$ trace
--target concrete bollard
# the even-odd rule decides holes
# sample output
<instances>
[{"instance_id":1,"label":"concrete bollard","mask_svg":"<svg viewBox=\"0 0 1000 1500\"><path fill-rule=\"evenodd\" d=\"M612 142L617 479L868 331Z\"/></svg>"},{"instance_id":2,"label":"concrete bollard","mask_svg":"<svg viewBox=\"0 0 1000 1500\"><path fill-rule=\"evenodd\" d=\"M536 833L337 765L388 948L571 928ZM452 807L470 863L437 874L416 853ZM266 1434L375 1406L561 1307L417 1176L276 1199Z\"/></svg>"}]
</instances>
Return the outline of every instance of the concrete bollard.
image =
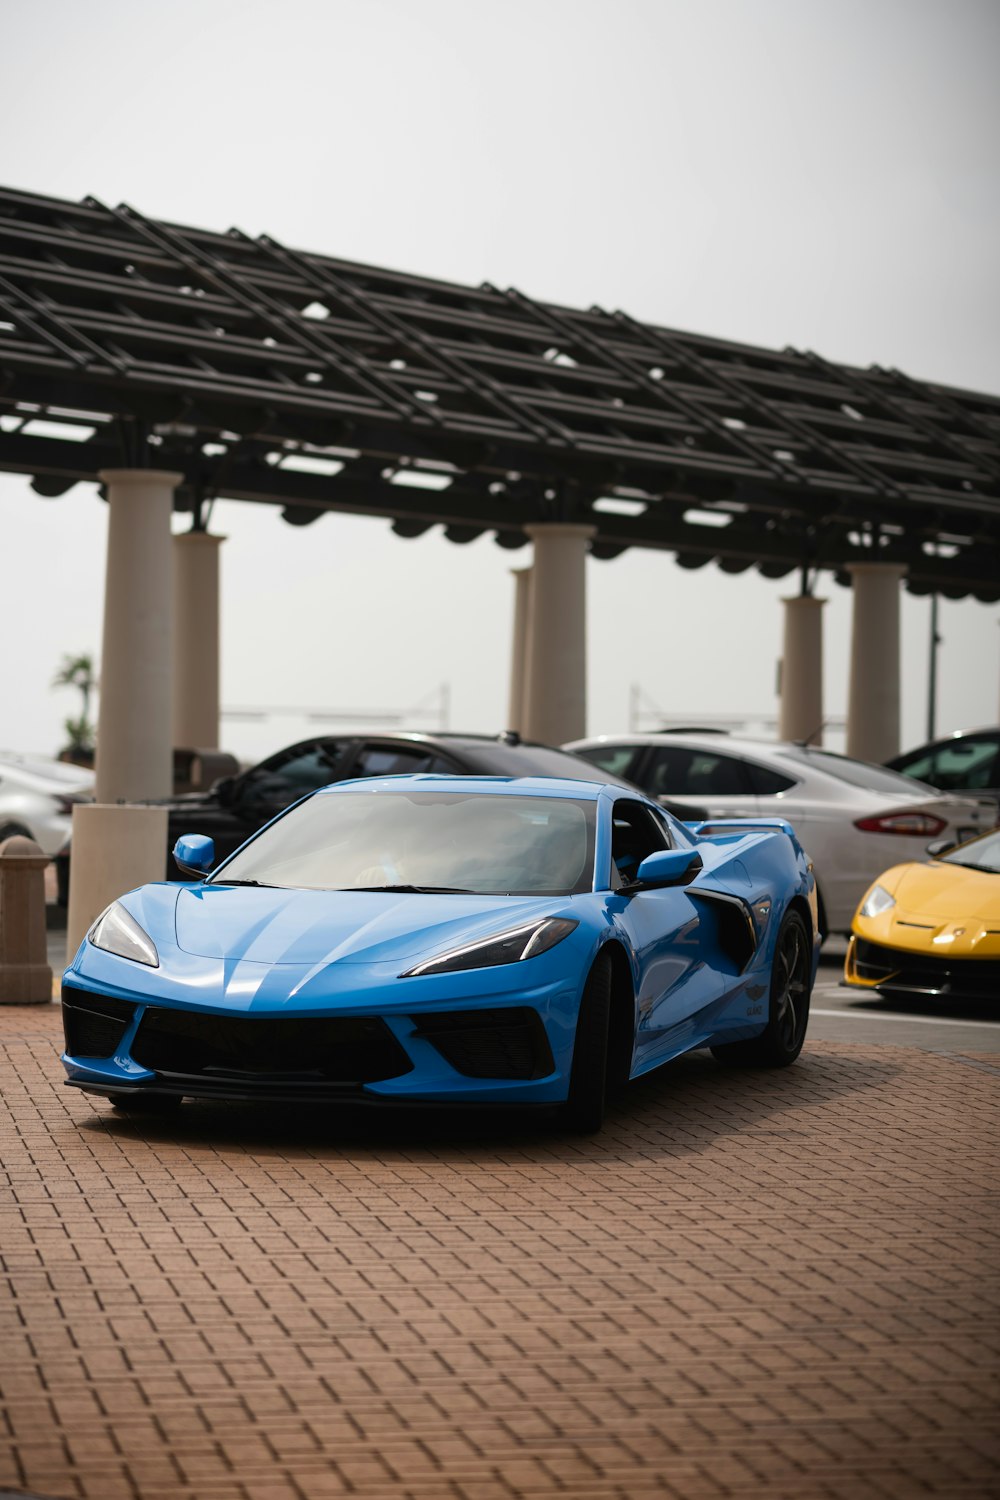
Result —
<instances>
[{"instance_id":1,"label":"concrete bollard","mask_svg":"<svg viewBox=\"0 0 1000 1500\"><path fill-rule=\"evenodd\" d=\"M44 874L48 859L34 840L18 835L7 839L0 846L0 1004L38 1004L52 1002L52 971L47 961L46 916Z\"/></svg>"}]
</instances>

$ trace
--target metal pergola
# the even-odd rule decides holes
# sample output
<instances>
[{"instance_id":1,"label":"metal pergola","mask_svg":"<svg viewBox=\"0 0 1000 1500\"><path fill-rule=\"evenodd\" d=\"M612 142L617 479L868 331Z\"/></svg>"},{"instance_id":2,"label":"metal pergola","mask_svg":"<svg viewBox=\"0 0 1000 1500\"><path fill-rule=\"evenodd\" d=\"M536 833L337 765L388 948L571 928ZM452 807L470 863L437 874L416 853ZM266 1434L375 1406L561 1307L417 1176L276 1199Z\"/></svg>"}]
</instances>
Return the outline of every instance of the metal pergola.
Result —
<instances>
[{"instance_id":1,"label":"metal pergola","mask_svg":"<svg viewBox=\"0 0 1000 1500\"><path fill-rule=\"evenodd\" d=\"M596 526L593 555L608 559L631 547L664 548L690 569L714 561L728 573L754 568L769 577L829 570L845 583L850 562L904 562L911 591L1000 600L1000 398L917 381L895 370L851 368L791 349L773 351L666 329L596 307L584 311L533 300L515 290L457 285L287 248L270 236L212 232L144 218L137 210L0 189L0 470L28 474L37 493L54 498L107 467L155 467L185 474L176 502L201 527L217 496L279 505L291 525L309 525L328 510L384 516L404 538L438 526L457 544L491 531L503 547L521 547L533 522L584 522Z\"/></svg>"}]
</instances>

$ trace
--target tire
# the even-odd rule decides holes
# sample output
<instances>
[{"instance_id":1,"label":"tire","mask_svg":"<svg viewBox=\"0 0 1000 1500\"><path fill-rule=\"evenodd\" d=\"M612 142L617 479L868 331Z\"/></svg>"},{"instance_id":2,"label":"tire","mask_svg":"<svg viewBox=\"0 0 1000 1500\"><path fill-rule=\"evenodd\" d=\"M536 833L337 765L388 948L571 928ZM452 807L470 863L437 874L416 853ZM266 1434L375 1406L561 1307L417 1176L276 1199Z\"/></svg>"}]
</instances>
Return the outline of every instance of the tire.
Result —
<instances>
[{"instance_id":1,"label":"tire","mask_svg":"<svg viewBox=\"0 0 1000 1500\"><path fill-rule=\"evenodd\" d=\"M114 1110L121 1113L157 1116L168 1116L174 1114L182 1102L181 1096L177 1095L142 1093L137 1092L133 1095L128 1093L121 1093L108 1096Z\"/></svg>"},{"instance_id":2,"label":"tire","mask_svg":"<svg viewBox=\"0 0 1000 1500\"><path fill-rule=\"evenodd\" d=\"M779 930L772 967L768 1022L763 1034L751 1040L712 1047L712 1054L719 1062L729 1066L769 1068L785 1067L793 1063L801 1051L808 1022L812 967L809 941L804 920L795 910L786 913Z\"/></svg>"},{"instance_id":3,"label":"tire","mask_svg":"<svg viewBox=\"0 0 1000 1500\"><path fill-rule=\"evenodd\" d=\"M561 1110L561 1122L575 1132L591 1134L599 1130L603 1124L607 1091L608 1043L611 997L612 966L610 956L604 953L598 955L585 984L579 1008L567 1101Z\"/></svg>"},{"instance_id":4,"label":"tire","mask_svg":"<svg viewBox=\"0 0 1000 1500\"><path fill-rule=\"evenodd\" d=\"M28 830L21 825L13 824L8 824L0 829L0 844L10 838L16 836L22 836L30 839L32 836Z\"/></svg>"}]
</instances>

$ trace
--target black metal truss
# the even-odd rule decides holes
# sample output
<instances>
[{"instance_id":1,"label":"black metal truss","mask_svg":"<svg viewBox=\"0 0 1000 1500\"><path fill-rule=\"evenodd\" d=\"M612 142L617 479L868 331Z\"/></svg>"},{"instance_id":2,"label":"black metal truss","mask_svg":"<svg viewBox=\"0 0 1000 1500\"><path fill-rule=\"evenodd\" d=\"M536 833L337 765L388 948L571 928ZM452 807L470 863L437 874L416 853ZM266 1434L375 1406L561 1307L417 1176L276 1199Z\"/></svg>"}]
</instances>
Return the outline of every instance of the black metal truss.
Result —
<instances>
[{"instance_id":1,"label":"black metal truss","mask_svg":"<svg viewBox=\"0 0 1000 1500\"><path fill-rule=\"evenodd\" d=\"M135 211L0 190L0 469L30 474L39 493L52 497L109 466L166 466L186 476L178 501L201 524L206 503L219 495L279 505L291 524L306 525L329 510L386 516L400 535L413 537L438 524L457 543L490 532L506 547L523 545L526 525L544 521L584 521L596 526L593 553L606 559L634 546L664 548L690 568L714 561L727 572L755 567L769 577L828 568L842 579L850 562L876 558L906 563L911 590L1000 599L1000 398L915 381L895 371L838 366L794 350L772 351L646 325L623 314L542 304L512 290L456 285L285 248L271 237L206 231L145 219Z\"/></svg>"}]
</instances>

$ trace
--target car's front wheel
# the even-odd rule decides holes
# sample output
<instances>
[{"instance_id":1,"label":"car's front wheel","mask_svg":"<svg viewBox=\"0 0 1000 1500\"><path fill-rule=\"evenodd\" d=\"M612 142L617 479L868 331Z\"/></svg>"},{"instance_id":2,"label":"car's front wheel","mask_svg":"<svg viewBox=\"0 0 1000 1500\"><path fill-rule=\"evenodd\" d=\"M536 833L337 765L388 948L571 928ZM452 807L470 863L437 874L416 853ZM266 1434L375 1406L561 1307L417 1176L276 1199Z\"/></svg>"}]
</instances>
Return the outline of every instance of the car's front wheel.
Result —
<instances>
[{"instance_id":1,"label":"car's front wheel","mask_svg":"<svg viewBox=\"0 0 1000 1500\"><path fill-rule=\"evenodd\" d=\"M600 1129L604 1119L607 1085L609 1028L611 1003L612 965L610 955L604 951L596 959L585 984L578 1015L568 1096L561 1113L562 1122L571 1129L583 1133L593 1133Z\"/></svg>"},{"instance_id":2,"label":"car's front wheel","mask_svg":"<svg viewBox=\"0 0 1000 1500\"><path fill-rule=\"evenodd\" d=\"M777 939L772 967L768 1024L761 1035L748 1041L721 1045L710 1049L717 1060L727 1065L753 1067L784 1067L794 1062L802 1049L808 1021L812 975L812 954L805 922L799 912L793 910L785 914Z\"/></svg>"}]
</instances>

